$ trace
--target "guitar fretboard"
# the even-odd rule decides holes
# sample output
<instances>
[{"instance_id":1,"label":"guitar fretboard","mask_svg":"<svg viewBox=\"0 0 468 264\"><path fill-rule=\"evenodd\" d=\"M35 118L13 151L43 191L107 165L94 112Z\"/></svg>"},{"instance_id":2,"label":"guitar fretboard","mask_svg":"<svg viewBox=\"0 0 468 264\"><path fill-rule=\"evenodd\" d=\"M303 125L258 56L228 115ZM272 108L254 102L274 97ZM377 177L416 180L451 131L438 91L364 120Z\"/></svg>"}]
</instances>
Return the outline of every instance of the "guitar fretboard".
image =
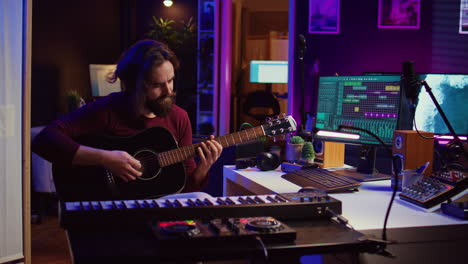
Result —
<instances>
[{"instance_id":1,"label":"guitar fretboard","mask_svg":"<svg viewBox=\"0 0 468 264\"><path fill-rule=\"evenodd\" d=\"M157 159L158 157L160 167L164 167L181 162L181 161L197 156L196 150L202 143L197 143L192 145L179 148L165 152L157 154ZM223 148L255 139L265 135L265 131L264 131L262 126L258 126L253 128L244 130L216 138L215 140L221 144Z\"/></svg>"}]
</instances>

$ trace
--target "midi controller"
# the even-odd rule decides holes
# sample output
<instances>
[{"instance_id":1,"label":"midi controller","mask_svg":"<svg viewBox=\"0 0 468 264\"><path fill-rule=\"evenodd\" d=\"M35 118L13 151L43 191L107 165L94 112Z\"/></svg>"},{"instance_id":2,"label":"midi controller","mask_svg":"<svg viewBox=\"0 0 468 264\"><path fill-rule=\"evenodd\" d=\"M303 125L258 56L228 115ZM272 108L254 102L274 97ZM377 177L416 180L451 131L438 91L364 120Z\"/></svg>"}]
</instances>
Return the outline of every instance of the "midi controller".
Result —
<instances>
[{"instance_id":1,"label":"midi controller","mask_svg":"<svg viewBox=\"0 0 468 264\"><path fill-rule=\"evenodd\" d=\"M167 221L195 219L258 217L270 216L280 220L330 218L326 211L327 208L333 210L336 214L341 214L341 201L329 196L325 193L320 191L312 191L314 192L261 195L237 196L216 197L208 199L152 199L130 200L86 201L79 201L61 202L60 209L60 221L63 228L68 229L111 227L121 228L128 226L146 225L149 221Z\"/></svg>"}]
</instances>

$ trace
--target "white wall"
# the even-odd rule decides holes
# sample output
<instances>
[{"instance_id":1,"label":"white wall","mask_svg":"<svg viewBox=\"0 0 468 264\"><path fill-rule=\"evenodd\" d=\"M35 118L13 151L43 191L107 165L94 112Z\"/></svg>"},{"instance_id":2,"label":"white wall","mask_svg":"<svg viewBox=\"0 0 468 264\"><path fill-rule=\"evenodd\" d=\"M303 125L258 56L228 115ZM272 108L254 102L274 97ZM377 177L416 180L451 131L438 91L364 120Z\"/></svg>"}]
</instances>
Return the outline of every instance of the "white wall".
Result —
<instances>
[{"instance_id":1,"label":"white wall","mask_svg":"<svg viewBox=\"0 0 468 264\"><path fill-rule=\"evenodd\" d=\"M13 0L0 0L0 263L18 259L23 257L22 190L22 125L21 121L22 113L22 68L23 28L23 1Z\"/></svg>"}]
</instances>

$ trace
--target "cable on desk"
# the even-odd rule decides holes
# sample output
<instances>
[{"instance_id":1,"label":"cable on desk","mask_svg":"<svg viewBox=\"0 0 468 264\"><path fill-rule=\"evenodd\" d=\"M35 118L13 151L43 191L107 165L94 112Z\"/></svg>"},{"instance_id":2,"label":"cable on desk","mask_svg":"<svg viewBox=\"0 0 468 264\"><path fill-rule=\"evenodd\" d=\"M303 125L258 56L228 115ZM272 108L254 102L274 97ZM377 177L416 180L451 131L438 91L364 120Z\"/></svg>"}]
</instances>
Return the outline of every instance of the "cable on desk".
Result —
<instances>
[{"instance_id":1,"label":"cable on desk","mask_svg":"<svg viewBox=\"0 0 468 264\"><path fill-rule=\"evenodd\" d=\"M370 135L376 139L384 148L388 154L392 161L394 170L394 185L391 198L387 208L386 214L384 219L384 223L382 231L382 240L387 241L387 224L390 212L395 198L398 187L398 174L401 172L397 171L398 166L396 162L396 158L393 154L391 149L376 135L370 131L369 130L357 127L344 125L340 125L338 128L338 131L345 130L355 130L364 132Z\"/></svg>"},{"instance_id":2,"label":"cable on desk","mask_svg":"<svg viewBox=\"0 0 468 264\"><path fill-rule=\"evenodd\" d=\"M243 126L247 125L251 127L252 129L253 127L253 125L247 122L245 122L241 124L238 130L239 131L241 131L243 127Z\"/></svg>"},{"instance_id":3,"label":"cable on desk","mask_svg":"<svg viewBox=\"0 0 468 264\"><path fill-rule=\"evenodd\" d=\"M267 262L268 264L268 251L261 237L259 236L255 236L255 238L258 242L259 243L261 248L263 252L263 256L266 264Z\"/></svg>"},{"instance_id":4,"label":"cable on desk","mask_svg":"<svg viewBox=\"0 0 468 264\"><path fill-rule=\"evenodd\" d=\"M354 230L354 228L350 223L349 225L349 221L344 217L343 216L336 213L332 210L328 208L325 209L325 210L329 215L331 218L335 218L337 221L345 226L350 228Z\"/></svg>"}]
</instances>

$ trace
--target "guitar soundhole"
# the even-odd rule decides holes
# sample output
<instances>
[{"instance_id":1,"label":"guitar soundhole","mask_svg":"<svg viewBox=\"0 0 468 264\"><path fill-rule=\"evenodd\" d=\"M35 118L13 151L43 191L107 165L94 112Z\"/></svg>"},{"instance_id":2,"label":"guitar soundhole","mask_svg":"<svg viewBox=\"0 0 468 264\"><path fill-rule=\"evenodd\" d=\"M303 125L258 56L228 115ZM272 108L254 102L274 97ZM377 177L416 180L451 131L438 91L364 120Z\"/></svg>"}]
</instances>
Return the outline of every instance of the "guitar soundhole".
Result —
<instances>
[{"instance_id":1,"label":"guitar soundhole","mask_svg":"<svg viewBox=\"0 0 468 264\"><path fill-rule=\"evenodd\" d=\"M150 150L142 150L136 153L135 153L134 157L138 160L139 160L142 166L142 172L143 172L142 176L141 176L136 179L143 180L152 180L159 176L161 170L158 162L156 153Z\"/></svg>"}]
</instances>

